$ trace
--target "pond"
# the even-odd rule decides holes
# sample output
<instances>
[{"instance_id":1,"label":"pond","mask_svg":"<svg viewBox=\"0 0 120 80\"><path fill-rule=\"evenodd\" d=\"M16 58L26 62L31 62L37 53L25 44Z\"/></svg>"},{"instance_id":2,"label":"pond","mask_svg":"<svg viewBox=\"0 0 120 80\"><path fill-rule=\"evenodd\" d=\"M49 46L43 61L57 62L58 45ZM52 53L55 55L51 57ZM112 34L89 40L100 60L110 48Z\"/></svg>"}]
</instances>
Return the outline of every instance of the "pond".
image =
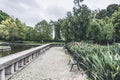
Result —
<instances>
[{"instance_id":1,"label":"pond","mask_svg":"<svg viewBox=\"0 0 120 80\"><path fill-rule=\"evenodd\" d=\"M22 51L35 47L37 46L34 45L15 45L13 48L12 46L10 51L0 52L0 58L6 56L16 53Z\"/></svg>"}]
</instances>

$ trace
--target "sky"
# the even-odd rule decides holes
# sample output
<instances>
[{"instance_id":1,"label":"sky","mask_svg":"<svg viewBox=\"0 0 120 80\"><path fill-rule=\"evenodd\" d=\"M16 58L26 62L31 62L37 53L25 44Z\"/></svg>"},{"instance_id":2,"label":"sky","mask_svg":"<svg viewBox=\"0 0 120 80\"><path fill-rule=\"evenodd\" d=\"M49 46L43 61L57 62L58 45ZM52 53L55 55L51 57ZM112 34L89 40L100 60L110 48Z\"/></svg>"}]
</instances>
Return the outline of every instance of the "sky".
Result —
<instances>
[{"instance_id":1,"label":"sky","mask_svg":"<svg viewBox=\"0 0 120 80\"><path fill-rule=\"evenodd\" d=\"M48 21L52 20L55 21L60 18L64 18L66 15L67 11L71 11L73 10L73 6L74 6L73 0L0 0L0 10L1 10L7 13L11 16L15 18L19 18L22 22L29 26L35 27L33 26L38 22L39 22L44 19ZM120 4L120 0L84 0L83 4L86 4L89 8L93 10L96 9L104 9L110 4L115 4L113 3Z\"/></svg>"}]
</instances>

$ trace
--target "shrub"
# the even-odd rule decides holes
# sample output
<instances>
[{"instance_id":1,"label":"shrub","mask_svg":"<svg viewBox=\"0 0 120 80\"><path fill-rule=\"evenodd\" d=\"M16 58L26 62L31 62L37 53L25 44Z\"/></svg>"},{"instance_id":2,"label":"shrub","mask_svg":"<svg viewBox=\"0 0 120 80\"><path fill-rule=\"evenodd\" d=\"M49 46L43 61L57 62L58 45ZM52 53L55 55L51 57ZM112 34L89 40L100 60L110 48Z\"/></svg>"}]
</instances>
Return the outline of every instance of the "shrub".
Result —
<instances>
[{"instance_id":1,"label":"shrub","mask_svg":"<svg viewBox=\"0 0 120 80\"><path fill-rule=\"evenodd\" d=\"M68 43L66 46L73 52L80 54L80 59L79 63L81 67L82 68L83 68L87 75L88 75L89 79L96 80L120 80L120 46L118 45L111 45L103 46L95 44L90 44L82 42L74 42L72 43Z\"/></svg>"}]
</instances>

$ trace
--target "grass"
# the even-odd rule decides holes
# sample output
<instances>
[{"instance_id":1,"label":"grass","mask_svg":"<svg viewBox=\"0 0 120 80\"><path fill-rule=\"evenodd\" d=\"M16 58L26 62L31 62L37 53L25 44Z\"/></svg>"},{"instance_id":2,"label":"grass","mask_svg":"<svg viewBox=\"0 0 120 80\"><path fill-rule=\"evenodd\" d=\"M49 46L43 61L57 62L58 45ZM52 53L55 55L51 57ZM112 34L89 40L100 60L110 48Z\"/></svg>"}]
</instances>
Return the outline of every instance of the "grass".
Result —
<instances>
[{"instance_id":1,"label":"grass","mask_svg":"<svg viewBox=\"0 0 120 80\"><path fill-rule=\"evenodd\" d=\"M23 44L42 44L40 42L30 41L23 41Z\"/></svg>"},{"instance_id":2,"label":"grass","mask_svg":"<svg viewBox=\"0 0 120 80\"><path fill-rule=\"evenodd\" d=\"M89 44L82 42L73 42L75 43L71 43L67 44L67 47L73 52L80 54L79 63L80 65L86 73L88 75L89 79L90 80L120 80L120 46L118 45L111 45L103 46L95 44Z\"/></svg>"},{"instance_id":3,"label":"grass","mask_svg":"<svg viewBox=\"0 0 120 80\"><path fill-rule=\"evenodd\" d=\"M32 41L15 41L15 43L19 43L26 44L44 44L51 43L64 44L66 42L44 42ZM9 43L9 42L1 40L0 39L0 44Z\"/></svg>"},{"instance_id":4,"label":"grass","mask_svg":"<svg viewBox=\"0 0 120 80\"><path fill-rule=\"evenodd\" d=\"M8 43L6 41L0 41L0 44Z\"/></svg>"},{"instance_id":5,"label":"grass","mask_svg":"<svg viewBox=\"0 0 120 80\"><path fill-rule=\"evenodd\" d=\"M0 50L1 49L11 48L9 46L0 46Z\"/></svg>"}]
</instances>

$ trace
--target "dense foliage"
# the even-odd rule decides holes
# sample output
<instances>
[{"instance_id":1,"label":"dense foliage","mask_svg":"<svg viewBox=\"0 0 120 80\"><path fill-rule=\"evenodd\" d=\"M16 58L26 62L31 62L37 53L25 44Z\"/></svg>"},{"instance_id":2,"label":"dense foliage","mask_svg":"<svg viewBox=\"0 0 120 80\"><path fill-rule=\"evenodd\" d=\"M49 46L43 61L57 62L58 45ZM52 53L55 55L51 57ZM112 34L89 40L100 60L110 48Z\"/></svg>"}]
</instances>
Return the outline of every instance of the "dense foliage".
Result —
<instances>
[{"instance_id":1,"label":"dense foliage","mask_svg":"<svg viewBox=\"0 0 120 80\"><path fill-rule=\"evenodd\" d=\"M107 44L107 43L120 42L120 5L116 4L112 4L110 5L105 9L99 10L95 10L93 11L88 8L87 5L81 4L83 3L81 2L85 0L73 0L75 5L73 9L73 12L67 12L66 17L62 19L58 19L58 21L54 21L48 22L45 20L43 20L39 22L33 27L27 26L18 19L19 18L14 19L9 16L9 15L2 11L0 11L0 39L12 41L23 40L42 41L48 41L52 40L59 41L63 40L66 42L76 41L80 41L85 40L83 41L90 40L94 42L94 43Z\"/></svg>"},{"instance_id":2,"label":"dense foliage","mask_svg":"<svg viewBox=\"0 0 120 80\"><path fill-rule=\"evenodd\" d=\"M20 21L20 20L16 18L17 19L8 18L6 19L1 22L3 24L0 24L0 38L1 40L5 40L13 42L19 40L19 41L22 40L27 40L27 35L28 37L27 32L30 32L28 28L31 28L27 26Z\"/></svg>"},{"instance_id":3,"label":"dense foliage","mask_svg":"<svg viewBox=\"0 0 120 80\"><path fill-rule=\"evenodd\" d=\"M54 21L48 22L45 20L43 20L39 22L33 27L27 26L23 23L17 18L13 18L11 17L6 13L2 11L0 11L0 40L6 40L11 42L28 40L29 41L40 41L40 42L53 40L58 41L64 40L67 43L67 42L78 41L91 41L95 43L105 44L107 43L120 42L120 5L116 4L112 4L107 7L106 9L98 10L93 10L95 11L90 10L87 6L81 3L84 0L74 0L75 5L73 9L73 12L67 12L66 17L62 19L58 19L58 21ZM75 42L76 43L71 43L67 44L67 47L73 52L78 53L80 56L80 65L85 71L88 75L90 79L95 80L120 80L120 46L116 45L107 46L103 46L95 44L89 44L82 42L81 43ZM53 39L53 33L55 37Z\"/></svg>"},{"instance_id":4,"label":"dense foliage","mask_svg":"<svg viewBox=\"0 0 120 80\"><path fill-rule=\"evenodd\" d=\"M79 63L80 65L88 75L88 76L90 79L91 80L120 80L120 63L119 65L120 59L120 45L113 45L103 46L95 44L90 44L82 42L78 43L80 42L73 42L75 43L71 43L67 44L67 46L72 52L77 53L80 55L79 60L80 60Z\"/></svg>"},{"instance_id":5,"label":"dense foliage","mask_svg":"<svg viewBox=\"0 0 120 80\"><path fill-rule=\"evenodd\" d=\"M20 41L20 42L25 40L32 41L37 41L50 40L52 39L51 30L52 32L51 27L51 25L46 21L44 20L36 24L34 28L29 26L27 26L23 23L17 18L14 19L7 14L7 13L0 11L0 24L1 22L0 27L0 40L3 40L12 42L12 43L16 41Z\"/></svg>"},{"instance_id":6,"label":"dense foliage","mask_svg":"<svg viewBox=\"0 0 120 80\"><path fill-rule=\"evenodd\" d=\"M74 0L75 6L73 9L73 12L69 12L67 13L67 17L63 19L59 19L54 26L55 26L56 33L55 34L55 40L58 36L59 38L57 39L63 39L67 42L74 41L91 40L96 43L104 44L107 43L120 42L120 25L119 17L120 9L119 10L120 5L116 4L112 4L107 7L106 9L98 10L93 10L95 11L90 10L87 6L81 3L84 0Z\"/></svg>"},{"instance_id":7,"label":"dense foliage","mask_svg":"<svg viewBox=\"0 0 120 80\"><path fill-rule=\"evenodd\" d=\"M4 20L10 17L9 15L4 12L0 10L0 22L1 24L2 20Z\"/></svg>"},{"instance_id":8,"label":"dense foliage","mask_svg":"<svg viewBox=\"0 0 120 80\"><path fill-rule=\"evenodd\" d=\"M52 39L51 34L52 36L51 32L52 34L51 26L47 21L43 20L42 21L36 24L35 26L36 34L38 38L36 40L40 41L41 40L51 40Z\"/></svg>"}]
</instances>

